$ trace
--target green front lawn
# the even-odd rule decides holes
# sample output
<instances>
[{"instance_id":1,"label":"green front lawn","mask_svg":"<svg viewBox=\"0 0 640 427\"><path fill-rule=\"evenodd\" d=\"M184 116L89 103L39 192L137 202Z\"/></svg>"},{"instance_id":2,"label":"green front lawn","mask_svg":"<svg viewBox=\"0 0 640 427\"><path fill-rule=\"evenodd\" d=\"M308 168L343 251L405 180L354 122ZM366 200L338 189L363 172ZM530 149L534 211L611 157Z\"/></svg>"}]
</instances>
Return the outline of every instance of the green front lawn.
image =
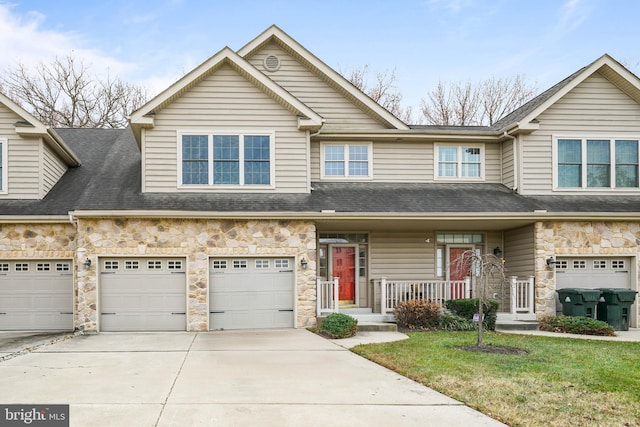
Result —
<instances>
[{"instance_id":1,"label":"green front lawn","mask_svg":"<svg viewBox=\"0 0 640 427\"><path fill-rule=\"evenodd\" d=\"M476 344L477 332L411 332L408 340L382 344L363 345L353 348L354 352L445 394L511 426L640 426L640 343L616 342L494 333L485 332L484 345L514 347L529 352L524 355L497 354L463 351L456 347Z\"/></svg>"}]
</instances>

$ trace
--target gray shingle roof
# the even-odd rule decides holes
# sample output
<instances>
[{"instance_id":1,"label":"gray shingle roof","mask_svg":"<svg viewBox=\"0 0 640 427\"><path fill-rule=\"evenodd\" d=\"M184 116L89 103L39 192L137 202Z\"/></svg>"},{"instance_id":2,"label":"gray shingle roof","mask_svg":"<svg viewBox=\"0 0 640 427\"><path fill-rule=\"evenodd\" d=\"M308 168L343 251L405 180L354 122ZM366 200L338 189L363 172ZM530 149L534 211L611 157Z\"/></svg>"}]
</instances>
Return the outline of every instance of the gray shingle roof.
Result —
<instances>
[{"instance_id":1,"label":"gray shingle roof","mask_svg":"<svg viewBox=\"0 0 640 427\"><path fill-rule=\"evenodd\" d=\"M83 161L80 167L70 169L43 200L0 200L0 215L65 215L72 210L129 210L256 213L267 212L318 213L323 210L334 210L338 213L389 213L431 214L444 213L532 213L536 210L571 213L608 212L640 212L640 195L564 196L522 196L498 183L442 183L318 182L312 183L313 190L310 194L246 193L141 193L141 160L139 151L130 130L82 129L59 129L58 132Z\"/></svg>"}]
</instances>

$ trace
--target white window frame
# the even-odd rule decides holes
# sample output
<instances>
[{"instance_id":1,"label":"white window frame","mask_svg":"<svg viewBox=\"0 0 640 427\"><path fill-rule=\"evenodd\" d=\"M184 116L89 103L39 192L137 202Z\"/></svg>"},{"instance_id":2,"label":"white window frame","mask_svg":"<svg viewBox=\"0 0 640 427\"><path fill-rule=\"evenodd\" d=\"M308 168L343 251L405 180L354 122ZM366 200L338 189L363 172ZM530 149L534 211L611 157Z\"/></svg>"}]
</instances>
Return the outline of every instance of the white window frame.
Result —
<instances>
[{"instance_id":1,"label":"white window frame","mask_svg":"<svg viewBox=\"0 0 640 427\"><path fill-rule=\"evenodd\" d=\"M320 150L320 170L322 179L331 180L373 180L373 142L359 142L345 143L340 143L321 143ZM368 167L367 176L356 175L354 176L349 175L349 146L360 146L367 147ZM339 146L343 147L344 153L344 175L340 176L332 175L325 175L325 153L326 147L334 147Z\"/></svg>"},{"instance_id":2,"label":"white window frame","mask_svg":"<svg viewBox=\"0 0 640 427\"><path fill-rule=\"evenodd\" d=\"M1 176L0 190L0 194L8 194L8 160L7 156L8 150L8 138L0 138L0 153L2 157L2 161L0 166L2 167Z\"/></svg>"},{"instance_id":3,"label":"white window frame","mask_svg":"<svg viewBox=\"0 0 640 427\"><path fill-rule=\"evenodd\" d=\"M182 130L177 132L177 188L191 191L205 189L235 190L239 188L252 189L275 189L275 130L219 129L206 129L204 130ZM190 135L197 136L207 136L208 140L208 184L182 184L182 137ZM239 155L239 184L215 184L213 181L214 177L213 144L214 136L239 136L240 140ZM244 184L244 168L245 164L244 153L244 136L269 136L269 161L270 169L269 184Z\"/></svg>"},{"instance_id":4,"label":"white window frame","mask_svg":"<svg viewBox=\"0 0 640 427\"><path fill-rule=\"evenodd\" d=\"M609 192L613 190L620 192L637 191L640 187L640 136L618 135L613 135L609 134L603 135L590 135L586 136L564 135L554 135L552 142L553 189L553 191L572 192ZM639 187L616 187L616 180L615 171L616 167L615 158L615 140L634 140L638 141L639 171ZM608 140L610 151L610 187L587 187L587 178L587 140ZM580 187L559 187L558 182L559 178L558 167L558 140L581 140L581 183Z\"/></svg>"},{"instance_id":5,"label":"white window frame","mask_svg":"<svg viewBox=\"0 0 640 427\"><path fill-rule=\"evenodd\" d=\"M486 164L485 155L485 144L479 144L475 143L471 144L453 143L436 143L434 146L434 180L439 181L485 181L485 168ZM457 159L457 177L439 176L439 151L441 147L457 147L458 152ZM480 169L478 177L466 177L462 176L462 148L478 148L480 151Z\"/></svg>"}]
</instances>

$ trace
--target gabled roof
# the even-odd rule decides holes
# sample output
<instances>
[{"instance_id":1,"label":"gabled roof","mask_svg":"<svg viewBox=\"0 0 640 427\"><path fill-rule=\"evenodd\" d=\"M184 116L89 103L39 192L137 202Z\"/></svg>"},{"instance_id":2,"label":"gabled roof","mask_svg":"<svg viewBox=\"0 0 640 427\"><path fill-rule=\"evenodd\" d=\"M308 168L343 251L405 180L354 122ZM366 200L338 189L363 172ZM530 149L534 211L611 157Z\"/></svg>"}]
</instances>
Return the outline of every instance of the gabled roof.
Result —
<instances>
[{"instance_id":1,"label":"gabled roof","mask_svg":"<svg viewBox=\"0 0 640 427\"><path fill-rule=\"evenodd\" d=\"M42 137L62 159L70 166L76 166L80 165L80 160L72 150L65 143L55 130L46 126L31 114L2 93L0 93L0 103L4 104L9 109L22 119L14 124L16 134L25 137Z\"/></svg>"},{"instance_id":2,"label":"gabled roof","mask_svg":"<svg viewBox=\"0 0 640 427\"><path fill-rule=\"evenodd\" d=\"M569 92L596 72L600 73L613 84L637 102L640 103L640 79L608 54L605 54L592 63L582 68L501 119L490 127L498 131L505 131L516 127L521 130L536 130L538 126L534 119Z\"/></svg>"},{"instance_id":3,"label":"gabled roof","mask_svg":"<svg viewBox=\"0 0 640 427\"><path fill-rule=\"evenodd\" d=\"M276 83L270 79L229 48L225 47L140 108L132 113L129 120L136 139L140 146L140 133L142 128L153 128L155 113L174 101L209 76L213 74L223 65L228 65L238 72L270 96L293 114L298 115L298 125L300 129L316 130L320 128L323 118Z\"/></svg>"},{"instance_id":4,"label":"gabled roof","mask_svg":"<svg viewBox=\"0 0 640 427\"><path fill-rule=\"evenodd\" d=\"M297 42L277 26L273 25L239 50L238 54L247 59L268 43L274 42L318 75L325 81L378 120L396 129L410 129L407 125L369 97L338 73Z\"/></svg>"}]
</instances>

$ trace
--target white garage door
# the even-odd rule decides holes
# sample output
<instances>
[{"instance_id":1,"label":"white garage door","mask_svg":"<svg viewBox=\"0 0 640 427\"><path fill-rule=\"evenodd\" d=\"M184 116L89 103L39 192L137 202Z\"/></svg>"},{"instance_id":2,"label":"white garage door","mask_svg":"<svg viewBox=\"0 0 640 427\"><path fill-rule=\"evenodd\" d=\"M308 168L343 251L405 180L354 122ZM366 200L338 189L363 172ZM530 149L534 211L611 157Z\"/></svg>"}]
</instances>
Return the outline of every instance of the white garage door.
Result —
<instances>
[{"instance_id":1,"label":"white garage door","mask_svg":"<svg viewBox=\"0 0 640 427\"><path fill-rule=\"evenodd\" d=\"M100 259L100 331L186 331L186 283L185 264L183 259L155 258L151 259L115 258L113 259Z\"/></svg>"},{"instance_id":2,"label":"white garage door","mask_svg":"<svg viewBox=\"0 0 640 427\"><path fill-rule=\"evenodd\" d=\"M37 260L35 261L0 261L0 330L73 330L73 277L72 262L64 260Z\"/></svg>"},{"instance_id":3,"label":"white garage door","mask_svg":"<svg viewBox=\"0 0 640 427\"><path fill-rule=\"evenodd\" d=\"M556 289L569 288L585 288L589 289L602 288L631 288L631 259L627 257L613 258L606 257L602 258L577 257L565 258L557 258L556 271ZM556 294L557 308L558 311L562 311L562 306Z\"/></svg>"},{"instance_id":4,"label":"white garage door","mask_svg":"<svg viewBox=\"0 0 640 427\"><path fill-rule=\"evenodd\" d=\"M228 259L210 259L210 330L228 329L285 328L294 327L294 282L293 259L283 258L232 258Z\"/></svg>"}]
</instances>

